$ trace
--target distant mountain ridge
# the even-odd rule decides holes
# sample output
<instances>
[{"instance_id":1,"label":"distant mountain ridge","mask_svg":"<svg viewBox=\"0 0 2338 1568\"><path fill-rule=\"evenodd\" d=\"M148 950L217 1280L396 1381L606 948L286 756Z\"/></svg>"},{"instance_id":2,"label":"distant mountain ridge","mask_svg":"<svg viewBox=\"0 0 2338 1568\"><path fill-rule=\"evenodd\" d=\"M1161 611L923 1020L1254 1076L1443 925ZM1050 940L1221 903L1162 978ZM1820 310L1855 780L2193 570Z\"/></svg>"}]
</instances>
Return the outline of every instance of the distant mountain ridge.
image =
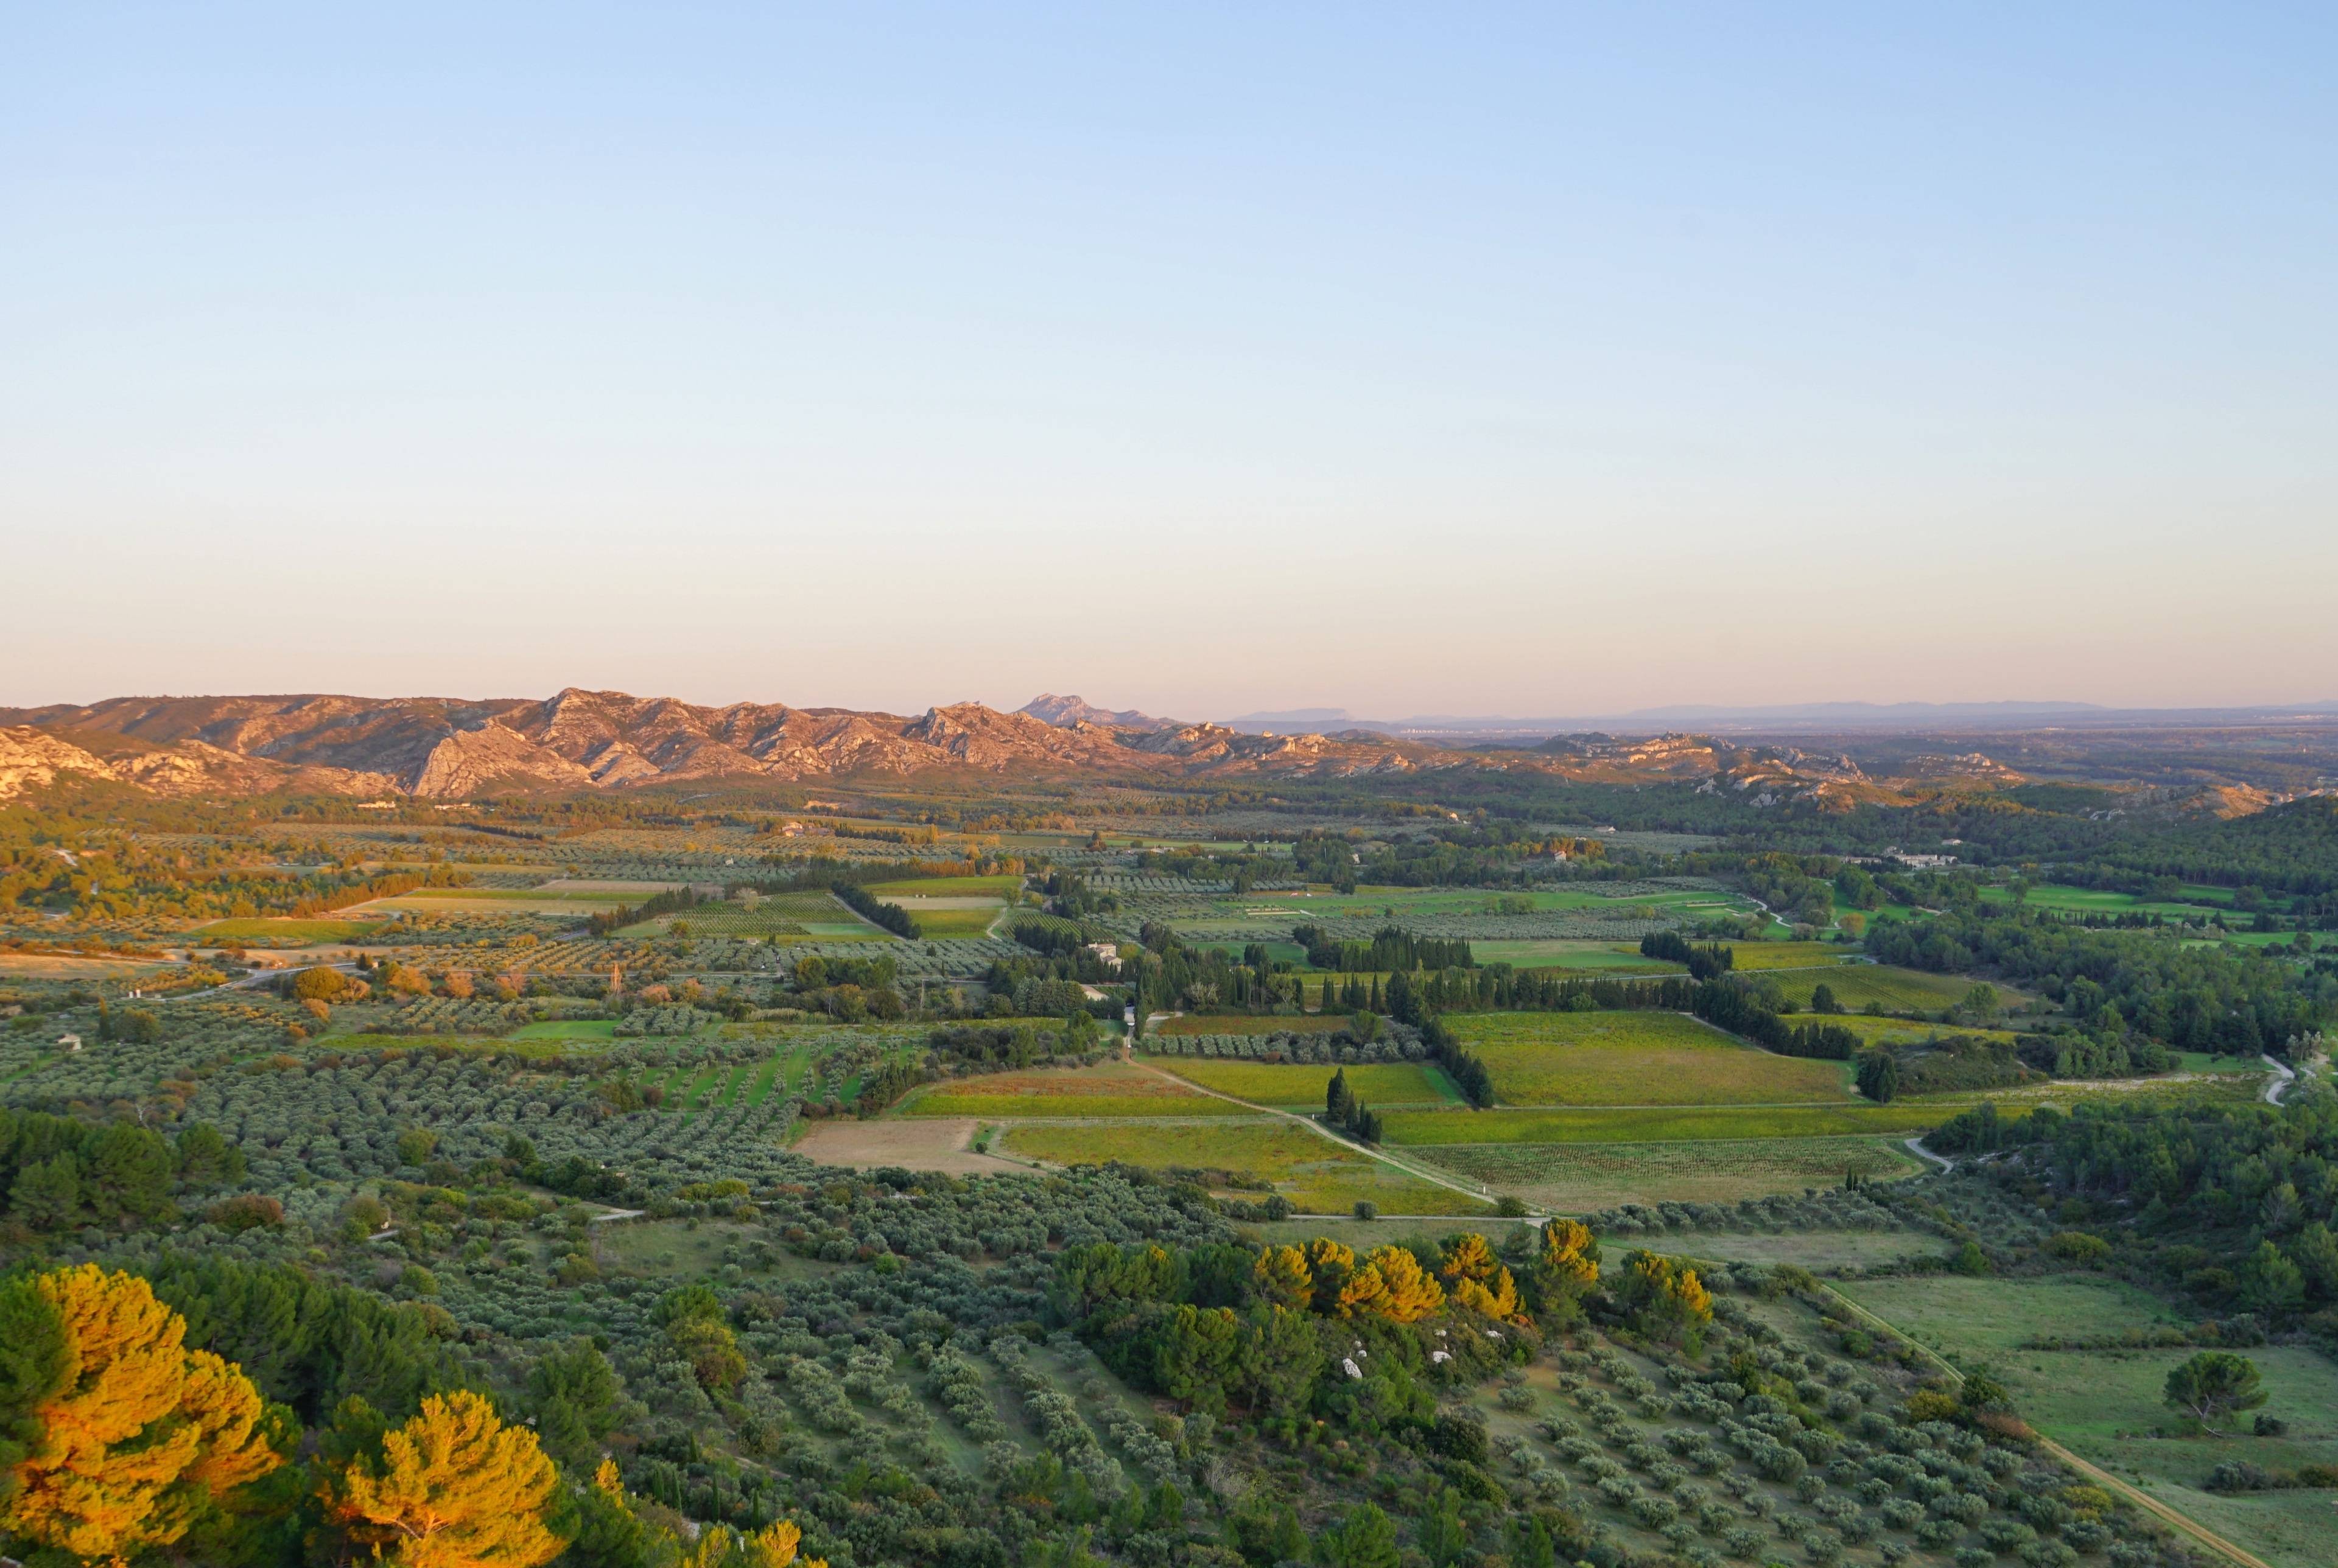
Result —
<instances>
[{"instance_id":1,"label":"distant mountain ridge","mask_svg":"<svg viewBox=\"0 0 2338 1568\"><path fill-rule=\"evenodd\" d=\"M1152 730L1179 728L1178 720L1157 718L1134 710L1112 710L1095 707L1076 695L1062 696L1047 693L1035 699L1015 711L1038 719L1053 727L1070 728L1084 723L1111 728Z\"/></svg>"},{"instance_id":2,"label":"distant mountain ridge","mask_svg":"<svg viewBox=\"0 0 2338 1568\"><path fill-rule=\"evenodd\" d=\"M488 790L610 789L705 779L792 780L865 774L899 776L937 769L1143 774L1409 771L1443 755L1434 748L1375 739L1365 744L1315 737L1254 737L1219 726L1104 713L1073 698L1041 699L1062 721L960 701L915 715L744 702L719 708L571 687L547 699L366 698L322 694L115 699L92 705L0 710L0 799L78 774L169 794L253 794L277 789L457 799Z\"/></svg>"},{"instance_id":3,"label":"distant mountain ridge","mask_svg":"<svg viewBox=\"0 0 2338 1568\"><path fill-rule=\"evenodd\" d=\"M1298 722L1321 728L1361 729L1395 736L1424 738L1540 736L1600 730L1641 731L1688 728L1708 730L1769 732L1881 729L1990 729L2058 724L2087 726L2243 723L2297 718L2338 718L2338 701L2222 708L2123 709L2075 701L2018 701L1961 703L1840 701L1739 707L1681 703L1604 715L1517 718L1494 715L1417 715L1384 720L1358 719L1341 708L1249 713L1223 722L1248 732L1277 731Z\"/></svg>"},{"instance_id":4,"label":"distant mountain ridge","mask_svg":"<svg viewBox=\"0 0 2338 1568\"><path fill-rule=\"evenodd\" d=\"M1013 713L969 701L935 707L917 715L749 702L716 707L571 687L545 699L368 698L329 694L122 698L88 705L0 710L0 799L85 779L182 797L300 792L455 800L488 793L617 789L705 781L750 782L905 776L943 769L1036 777L1081 774L1133 779L1413 775L1451 770L1530 771L1596 783L1704 783L1763 802L1800 799L1838 805L1893 798L1899 785L2019 783L2021 776L1979 755L1912 759L1903 780L1871 778L1848 759L1676 732L1635 739L1577 733L1529 748L1436 745L1350 725L1334 732L1251 733L1225 724L1184 723L1047 693Z\"/></svg>"}]
</instances>

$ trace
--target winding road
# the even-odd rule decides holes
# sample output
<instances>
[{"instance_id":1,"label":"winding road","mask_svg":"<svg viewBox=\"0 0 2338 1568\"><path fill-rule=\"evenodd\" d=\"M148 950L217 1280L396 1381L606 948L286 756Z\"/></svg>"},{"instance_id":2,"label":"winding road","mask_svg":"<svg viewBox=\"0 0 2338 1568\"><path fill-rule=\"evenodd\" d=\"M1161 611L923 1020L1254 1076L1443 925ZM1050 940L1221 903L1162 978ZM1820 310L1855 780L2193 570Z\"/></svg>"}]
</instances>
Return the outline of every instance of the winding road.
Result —
<instances>
[{"instance_id":1,"label":"winding road","mask_svg":"<svg viewBox=\"0 0 2338 1568\"><path fill-rule=\"evenodd\" d=\"M2263 1098L2265 1102L2276 1106L2282 1104L2282 1097L2296 1080L2297 1074L2291 1067L2266 1053L2262 1058L2276 1076L2265 1088Z\"/></svg>"},{"instance_id":2,"label":"winding road","mask_svg":"<svg viewBox=\"0 0 2338 1568\"><path fill-rule=\"evenodd\" d=\"M1955 1168L1953 1161L1930 1151L1922 1144L1922 1134L1910 1136L1903 1141L1904 1147L1920 1158L1936 1164L1943 1171L1951 1171Z\"/></svg>"}]
</instances>

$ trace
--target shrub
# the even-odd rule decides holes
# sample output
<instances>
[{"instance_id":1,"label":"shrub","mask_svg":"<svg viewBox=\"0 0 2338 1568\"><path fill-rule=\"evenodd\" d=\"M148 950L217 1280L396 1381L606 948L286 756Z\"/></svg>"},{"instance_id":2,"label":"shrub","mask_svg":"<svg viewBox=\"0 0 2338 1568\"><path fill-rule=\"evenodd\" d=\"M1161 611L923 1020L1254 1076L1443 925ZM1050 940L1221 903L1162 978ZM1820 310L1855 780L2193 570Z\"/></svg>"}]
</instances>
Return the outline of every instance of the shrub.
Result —
<instances>
[{"instance_id":1,"label":"shrub","mask_svg":"<svg viewBox=\"0 0 2338 1568\"><path fill-rule=\"evenodd\" d=\"M284 1216L283 1204L274 1197L254 1192L231 1197L212 1205L204 1214L207 1221L233 1234L254 1229L281 1225Z\"/></svg>"}]
</instances>

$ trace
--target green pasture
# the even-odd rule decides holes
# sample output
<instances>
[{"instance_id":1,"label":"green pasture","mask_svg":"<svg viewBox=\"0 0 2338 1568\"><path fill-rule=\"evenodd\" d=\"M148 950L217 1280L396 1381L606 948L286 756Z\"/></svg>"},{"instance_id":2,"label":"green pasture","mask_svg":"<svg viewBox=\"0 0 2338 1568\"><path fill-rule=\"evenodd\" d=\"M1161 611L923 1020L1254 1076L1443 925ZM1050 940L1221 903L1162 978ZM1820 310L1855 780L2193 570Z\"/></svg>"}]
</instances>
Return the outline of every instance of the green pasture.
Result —
<instances>
[{"instance_id":1,"label":"green pasture","mask_svg":"<svg viewBox=\"0 0 2338 1568\"><path fill-rule=\"evenodd\" d=\"M2199 920L2220 911L2230 913L2230 893L2225 890L2186 886L2184 898L2176 900L2147 900L2127 893L2048 883L2032 886L2025 899L2029 906L2060 913L2099 914L2150 914L2178 919ZM2015 902L2010 888L1989 886L1980 891L1984 901L2009 906Z\"/></svg>"},{"instance_id":2,"label":"green pasture","mask_svg":"<svg viewBox=\"0 0 2338 1568\"><path fill-rule=\"evenodd\" d=\"M2180 1053L2181 1071L2191 1073L2248 1073L2261 1076L2269 1071L2262 1058L2255 1055L2228 1055L2198 1052Z\"/></svg>"},{"instance_id":3,"label":"green pasture","mask_svg":"<svg viewBox=\"0 0 2338 1568\"><path fill-rule=\"evenodd\" d=\"M1511 1106L1626 1105L1688 1106L1839 1102L1848 1098L1842 1063L1783 1056L1758 1050L1685 1014L1644 1010L1583 1013L1509 1013L1449 1015L1443 1022L1488 1068L1499 1102Z\"/></svg>"},{"instance_id":4,"label":"green pasture","mask_svg":"<svg viewBox=\"0 0 2338 1568\"><path fill-rule=\"evenodd\" d=\"M564 1041L608 1041L614 1039L618 1021L611 1019L539 1022L522 1025L506 1038L519 1041L550 1040Z\"/></svg>"}]
</instances>

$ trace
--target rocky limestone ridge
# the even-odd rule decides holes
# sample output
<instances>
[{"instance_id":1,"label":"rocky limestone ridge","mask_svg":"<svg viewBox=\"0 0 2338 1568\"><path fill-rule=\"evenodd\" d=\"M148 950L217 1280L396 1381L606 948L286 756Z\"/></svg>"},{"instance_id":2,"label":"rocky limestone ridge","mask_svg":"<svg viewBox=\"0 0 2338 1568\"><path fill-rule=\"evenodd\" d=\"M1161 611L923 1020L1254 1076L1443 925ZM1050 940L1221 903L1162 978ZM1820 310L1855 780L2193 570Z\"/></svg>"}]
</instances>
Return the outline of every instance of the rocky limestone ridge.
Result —
<instances>
[{"instance_id":1,"label":"rocky limestone ridge","mask_svg":"<svg viewBox=\"0 0 2338 1568\"><path fill-rule=\"evenodd\" d=\"M1351 728L1334 734L1258 734L1210 723L1185 724L1096 709L1076 698L1044 697L1012 713L967 701L910 715L749 702L718 707L573 687L545 699L368 698L325 694L118 699L82 707L0 710L0 799L82 775L172 795L246 795L281 791L457 799L489 793L624 789L703 780L793 782L830 777L900 776L942 770L1006 775L1098 774L1130 779L1403 776L1457 769L1528 771L1604 783L1706 782L1751 794L1843 804L1891 797L1888 781L1869 780L1849 760L1677 733L1652 737L1565 736L1533 748L1452 749ZM1978 758L1957 760L1973 775L1995 767Z\"/></svg>"}]
</instances>

